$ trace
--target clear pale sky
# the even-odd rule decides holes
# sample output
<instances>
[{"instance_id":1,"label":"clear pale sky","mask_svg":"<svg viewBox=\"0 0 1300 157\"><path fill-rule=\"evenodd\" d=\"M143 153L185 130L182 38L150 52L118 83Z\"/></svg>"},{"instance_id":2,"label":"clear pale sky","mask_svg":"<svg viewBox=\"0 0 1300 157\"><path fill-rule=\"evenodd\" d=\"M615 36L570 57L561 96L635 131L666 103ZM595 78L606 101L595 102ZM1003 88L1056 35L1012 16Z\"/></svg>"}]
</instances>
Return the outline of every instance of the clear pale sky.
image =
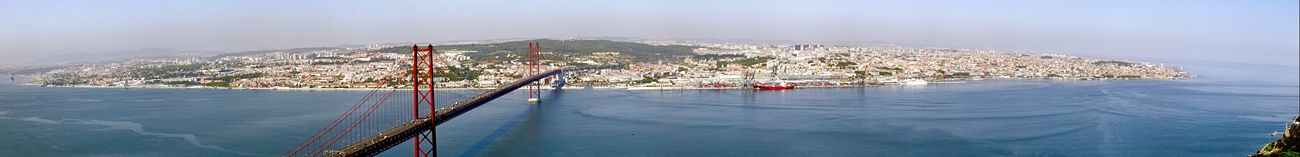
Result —
<instances>
[{"instance_id":1,"label":"clear pale sky","mask_svg":"<svg viewBox=\"0 0 1300 157\"><path fill-rule=\"evenodd\" d=\"M1023 1L803 1L725 1L681 0L641 1L570 0L552 1L515 0L489 1L323 1L242 0L220 1L159 0L147 1L0 0L0 66L54 54L110 52L143 48L166 48L228 52L263 49L401 42L513 38L547 38L617 36L657 39L678 38L888 42L961 48L1044 51L1077 55L1122 58L1161 58L1286 65L1300 65L1300 4L1295 0L1257 0L1082 1L1029 0Z\"/></svg>"}]
</instances>

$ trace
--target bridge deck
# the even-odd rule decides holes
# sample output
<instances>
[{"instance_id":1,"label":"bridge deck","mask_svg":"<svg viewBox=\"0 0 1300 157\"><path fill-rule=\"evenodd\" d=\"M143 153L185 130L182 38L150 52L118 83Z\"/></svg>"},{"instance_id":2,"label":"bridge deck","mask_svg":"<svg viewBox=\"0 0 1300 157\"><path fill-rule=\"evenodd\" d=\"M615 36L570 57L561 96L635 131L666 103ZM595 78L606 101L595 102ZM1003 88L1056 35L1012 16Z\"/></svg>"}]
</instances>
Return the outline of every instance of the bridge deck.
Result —
<instances>
[{"instance_id":1,"label":"bridge deck","mask_svg":"<svg viewBox=\"0 0 1300 157\"><path fill-rule=\"evenodd\" d=\"M430 118L424 117L426 118L417 119L390 129L379 134L365 139L341 149L333 152L328 152L329 156L347 157L358 156L373 156L383 151L398 145L407 140L419 135L422 132L431 128Z\"/></svg>"},{"instance_id":2,"label":"bridge deck","mask_svg":"<svg viewBox=\"0 0 1300 157\"><path fill-rule=\"evenodd\" d=\"M551 70L544 73L519 80L508 85L494 90L478 94L465 100L455 103L447 107L437 109L432 119L426 117L413 120L407 123L390 129L371 137L330 153L330 156L373 156L381 152L408 140L418 135L423 132L432 130L437 126L454 118L515 90L547 77L566 71L571 71L601 69L621 68L621 65L610 65L606 66L578 67L571 67ZM432 120L433 125L429 125Z\"/></svg>"}]
</instances>

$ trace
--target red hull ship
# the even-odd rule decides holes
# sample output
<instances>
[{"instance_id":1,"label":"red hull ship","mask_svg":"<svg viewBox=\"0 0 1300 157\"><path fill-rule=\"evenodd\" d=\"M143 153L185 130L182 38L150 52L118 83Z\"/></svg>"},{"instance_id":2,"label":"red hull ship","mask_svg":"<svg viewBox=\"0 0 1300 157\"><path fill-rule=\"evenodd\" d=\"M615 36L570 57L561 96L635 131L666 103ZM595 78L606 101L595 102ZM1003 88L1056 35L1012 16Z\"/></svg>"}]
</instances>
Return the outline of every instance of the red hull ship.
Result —
<instances>
[{"instance_id":1,"label":"red hull ship","mask_svg":"<svg viewBox=\"0 0 1300 157\"><path fill-rule=\"evenodd\" d=\"M783 84L773 85L766 85L758 83L754 83L756 84L752 84L752 87L756 89L769 90L779 90L792 89L796 87L795 85L789 85L782 83Z\"/></svg>"}]
</instances>

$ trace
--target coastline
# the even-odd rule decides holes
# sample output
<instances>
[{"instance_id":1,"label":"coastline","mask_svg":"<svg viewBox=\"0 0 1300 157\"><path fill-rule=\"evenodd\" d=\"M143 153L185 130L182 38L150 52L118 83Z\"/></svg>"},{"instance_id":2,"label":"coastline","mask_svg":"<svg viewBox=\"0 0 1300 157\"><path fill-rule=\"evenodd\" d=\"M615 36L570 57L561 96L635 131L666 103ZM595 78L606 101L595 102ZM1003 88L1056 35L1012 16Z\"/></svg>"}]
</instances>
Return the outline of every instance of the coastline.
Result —
<instances>
[{"instance_id":1,"label":"coastline","mask_svg":"<svg viewBox=\"0 0 1300 157\"><path fill-rule=\"evenodd\" d=\"M384 88L304 88L282 87L257 87L253 88L241 87L220 87L198 86L168 86L162 85L140 86L108 86L86 85L65 85L61 86L51 85L45 85L29 83L24 83L20 85L47 87L50 88L107 88L130 89L185 89L208 90L256 90L279 91L366 91ZM1067 79L1033 78L994 78L990 79L973 80L969 79L937 80L930 84L961 84L969 82L976 82L997 80L1014 81L1058 81L1069 82L1092 81L1126 81L1157 80L1170 81L1192 79L1190 78L1158 79L1097 79L1089 80ZM752 88L740 87L697 87L683 86L647 87L625 86L594 86L589 89L599 89L606 90L610 89L634 91L653 91L676 90L748 90ZM882 85L858 85L836 86L800 86L795 89L802 88L854 88L877 87L910 86L909 85L891 84L884 84ZM448 87L434 89L441 91L474 90L490 90L498 88L496 87ZM554 87L543 85L541 89L553 91ZM569 89L587 89L587 87L577 86L570 86Z\"/></svg>"},{"instance_id":2,"label":"coastline","mask_svg":"<svg viewBox=\"0 0 1300 157\"><path fill-rule=\"evenodd\" d=\"M24 85L45 87L50 88L102 88L107 89L111 88L122 89L183 89L206 90L258 90L281 91L366 91L378 89L385 89L383 88L302 88L280 87L260 87L256 88L236 87L219 87L197 86L178 87L176 86L105 86L83 85L59 86L45 86L37 84L24 84ZM493 88L438 88L437 90L480 90L495 89Z\"/></svg>"}]
</instances>

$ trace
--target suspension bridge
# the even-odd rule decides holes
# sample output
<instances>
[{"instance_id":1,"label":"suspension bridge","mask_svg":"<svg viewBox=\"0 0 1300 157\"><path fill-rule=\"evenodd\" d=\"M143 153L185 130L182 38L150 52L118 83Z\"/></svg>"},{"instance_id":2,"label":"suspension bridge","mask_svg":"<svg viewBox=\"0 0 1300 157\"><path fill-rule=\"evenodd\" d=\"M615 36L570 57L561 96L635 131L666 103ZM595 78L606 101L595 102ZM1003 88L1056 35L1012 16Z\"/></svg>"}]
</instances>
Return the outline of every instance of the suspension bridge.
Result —
<instances>
[{"instance_id":1,"label":"suspension bridge","mask_svg":"<svg viewBox=\"0 0 1300 157\"><path fill-rule=\"evenodd\" d=\"M279 156L373 156L410 140L414 148L413 155L419 157L436 156L436 126L453 119L495 99L522 88L526 88L529 103L537 103L541 95L541 83L552 80L557 90L565 84L565 72L624 68L620 65L569 67L557 68L543 71L541 64L541 48L539 43L530 43L523 78L440 108L435 108L434 100L436 83L433 77L437 69L438 56L430 44L426 47L412 46L410 71L404 71L400 78L389 78L381 80L378 88L370 90L363 98L346 110L336 119L313 134L284 152Z\"/></svg>"}]
</instances>

